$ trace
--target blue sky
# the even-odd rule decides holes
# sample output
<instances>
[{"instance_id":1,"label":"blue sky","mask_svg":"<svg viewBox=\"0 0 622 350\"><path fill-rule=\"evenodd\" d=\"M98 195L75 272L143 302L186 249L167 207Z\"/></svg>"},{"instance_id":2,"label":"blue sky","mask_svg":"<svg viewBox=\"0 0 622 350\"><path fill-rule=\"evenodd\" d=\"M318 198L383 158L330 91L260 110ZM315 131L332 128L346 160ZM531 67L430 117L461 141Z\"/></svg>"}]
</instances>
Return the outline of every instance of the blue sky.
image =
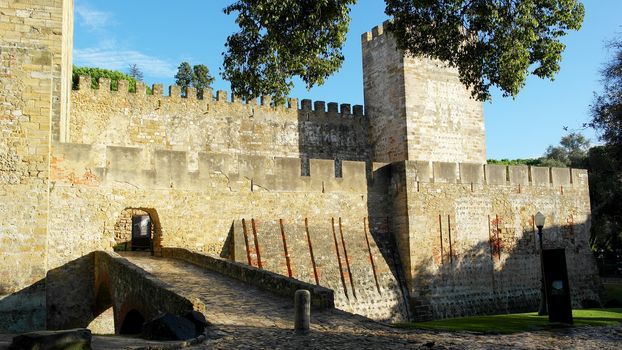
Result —
<instances>
[{"instance_id":1,"label":"blue sky","mask_svg":"<svg viewBox=\"0 0 622 350\"><path fill-rule=\"evenodd\" d=\"M230 85L219 76L226 37L237 30L233 16L224 15L222 9L233 1L203 0L167 1L163 0L109 0L105 1L75 0L74 64L81 66L94 66L126 71L129 64L135 63L144 71L146 84L158 83L173 84L175 71L181 61L188 61L192 64L206 64L217 79L213 85L214 89L228 90ZM492 101L485 104L485 114L488 158L524 158L541 156L548 145L557 144L565 132L563 126L573 130L582 130L582 124L589 120L589 108L594 92L599 90L599 71L613 53L605 44L616 37L622 37L622 0L585 0L586 16L582 29L569 35L563 40L566 45L560 72L554 81L529 78L526 85L516 99L504 98L495 90ZM340 71L328 79L324 85L307 91L303 84L296 84L291 97L356 104L363 104L360 35L387 19L384 10L385 3L381 0L360 0L352 9L350 29L344 49L345 61ZM595 133L590 129L581 131L596 143Z\"/></svg>"}]
</instances>

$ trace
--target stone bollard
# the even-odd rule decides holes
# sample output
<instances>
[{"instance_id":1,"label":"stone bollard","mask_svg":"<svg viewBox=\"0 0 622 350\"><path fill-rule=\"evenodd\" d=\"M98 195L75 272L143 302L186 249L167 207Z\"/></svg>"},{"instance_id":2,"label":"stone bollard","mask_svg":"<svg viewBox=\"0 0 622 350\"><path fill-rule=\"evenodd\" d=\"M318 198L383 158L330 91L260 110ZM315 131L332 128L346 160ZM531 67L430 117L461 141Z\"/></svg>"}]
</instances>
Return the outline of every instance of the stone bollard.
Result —
<instances>
[{"instance_id":1,"label":"stone bollard","mask_svg":"<svg viewBox=\"0 0 622 350\"><path fill-rule=\"evenodd\" d=\"M310 326L310 292L307 290L297 290L295 293L295 332L301 334L305 334L309 332Z\"/></svg>"}]
</instances>

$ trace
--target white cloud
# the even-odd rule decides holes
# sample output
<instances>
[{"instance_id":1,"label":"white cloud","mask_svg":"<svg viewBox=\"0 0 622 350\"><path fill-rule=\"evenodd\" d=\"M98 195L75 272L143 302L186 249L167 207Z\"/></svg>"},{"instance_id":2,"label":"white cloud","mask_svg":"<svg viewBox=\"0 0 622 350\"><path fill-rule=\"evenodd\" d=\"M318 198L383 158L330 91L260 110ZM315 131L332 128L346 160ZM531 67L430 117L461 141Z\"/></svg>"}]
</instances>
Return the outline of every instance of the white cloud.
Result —
<instances>
[{"instance_id":1,"label":"white cloud","mask_svg":"<svg viewBox=\"0 0 622 350\"><path fill-rule=\"evenodd\" d=\"M108 48L86 48L84 49L74 49L74 63L78 66L86 66L103 68L117 70L125 72L130 64L135 64L143 71L146 76L156 77L169 79L173 77L176 71L176 67L171 63L161 59L147 55L135 50L120 50Z\"/></svg>"},{"instance_id":2,"label":"white cloud","mask_svg":"<svg viewBox=\"0 0 622 350\"><path fill-rule=\"evenodd\" d=\"M107 12L97 10L89 7L85 5L75 5L75 12L77 16L80 25L82 25L92 30L100 30L108 26L111 22L112 14Z\"/></svg>"}]
</instances>

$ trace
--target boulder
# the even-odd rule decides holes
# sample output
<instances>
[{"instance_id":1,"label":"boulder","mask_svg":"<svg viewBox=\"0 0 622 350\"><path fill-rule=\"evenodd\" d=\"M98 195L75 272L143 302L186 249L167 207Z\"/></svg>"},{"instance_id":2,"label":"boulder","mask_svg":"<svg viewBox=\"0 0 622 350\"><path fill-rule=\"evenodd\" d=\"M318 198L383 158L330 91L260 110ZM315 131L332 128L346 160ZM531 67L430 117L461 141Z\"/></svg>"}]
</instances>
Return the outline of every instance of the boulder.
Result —
<instances>
[{"instance_id":1,"label":"boulder","mask_svg":"<svg viewBox=\"0 0 622 350\"><path fill-rule=\"evenodd\" d=\"M194 323L186 318L177 316L169 313L165 313L159 315L152 319L144 323L141 337L146 339L157 340L186 340L194 338L197 336L196 328Z\"/></svg>"},{"instance_id":2,"label":"boulder","mask_svg":"<svg viewBox=\"0 0 622 350\"><path fill-rule=\"evenodd\" d=\"M76 329L55 331L40 331L27 333L14 337L12 343L9 348L11 350L61 350L70 349L91 350L91 331L83 328Z\"/></svg>"},{"instance_id":3,"label":"boulder","mask_svg":"<svg viewBox=\"0 0 622 350\"><path fill-rule=\"evenodd\" d=\"M195 326L195 330L197 335L203 334L205 330L205 329L209 324L204 315L200 312L192 310L187 312L183 315L183 317L192 322Z\"/></svg>"}]
</instances>

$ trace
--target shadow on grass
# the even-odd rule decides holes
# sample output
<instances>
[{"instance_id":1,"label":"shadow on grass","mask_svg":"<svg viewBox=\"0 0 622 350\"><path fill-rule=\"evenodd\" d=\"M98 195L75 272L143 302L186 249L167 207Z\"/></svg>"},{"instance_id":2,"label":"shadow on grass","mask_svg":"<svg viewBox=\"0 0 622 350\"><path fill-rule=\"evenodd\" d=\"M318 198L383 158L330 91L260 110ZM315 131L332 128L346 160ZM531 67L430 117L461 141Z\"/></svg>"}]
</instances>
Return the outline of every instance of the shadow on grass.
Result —
<instances>
[{"instance_id":1,"label":"shadow on grass","mask_svg":"<svg viewBox=\"0 0 622 350\"><path fill-rule=\"evenodd\" d=\"M399 328L416 329L441 330L446 331L463 331L487 333L503 333L505 334L539 330L548 330L581 326L603 326L622 322L622 308L615 309L587 309L573 310L574 325L569 325L557 323L549 323L547 316L539 316L535 313L505 314L501 315L466 317L456 318L434 321L411 323L403 323L394 325Z\"/></svg>"}]
</instances>

